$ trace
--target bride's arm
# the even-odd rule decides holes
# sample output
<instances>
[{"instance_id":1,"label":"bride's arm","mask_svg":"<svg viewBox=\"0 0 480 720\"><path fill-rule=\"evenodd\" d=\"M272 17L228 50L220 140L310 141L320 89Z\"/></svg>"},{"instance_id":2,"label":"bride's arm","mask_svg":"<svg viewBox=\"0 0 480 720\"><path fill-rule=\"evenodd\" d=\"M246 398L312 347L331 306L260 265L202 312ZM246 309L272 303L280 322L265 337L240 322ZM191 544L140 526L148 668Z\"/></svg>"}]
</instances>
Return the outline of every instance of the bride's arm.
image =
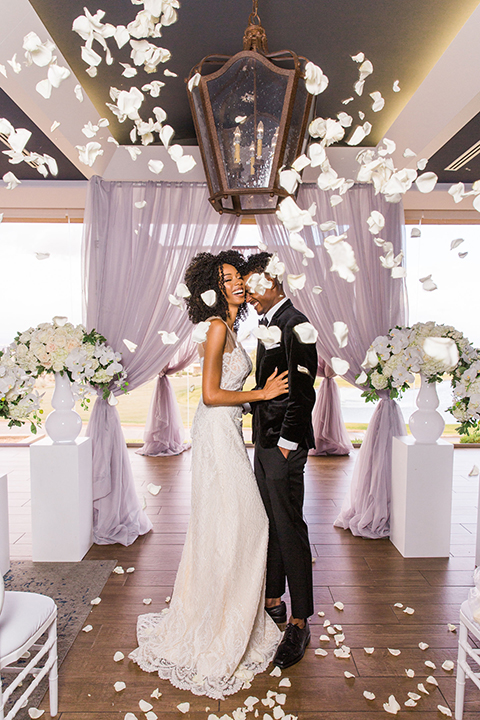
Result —
<instances>
[{"instance_id":1,"label":"bride's arm","mask_svg":"<svg viewBox=\"0 0 480 720\"><path fill-rule=\"evenodd\" d=\"M220 388L222 369L222 363L227 331L226 325L220 320L212 320L207 334L207 338L204 344L204 358L202 384L202 393L204 405L223 406L238 406L247 403L271 399L288 392L288 381L285 372L278 376L276 370L267 381L263 389L248 391L229 391Z\"/></svg>"}]
</instances>

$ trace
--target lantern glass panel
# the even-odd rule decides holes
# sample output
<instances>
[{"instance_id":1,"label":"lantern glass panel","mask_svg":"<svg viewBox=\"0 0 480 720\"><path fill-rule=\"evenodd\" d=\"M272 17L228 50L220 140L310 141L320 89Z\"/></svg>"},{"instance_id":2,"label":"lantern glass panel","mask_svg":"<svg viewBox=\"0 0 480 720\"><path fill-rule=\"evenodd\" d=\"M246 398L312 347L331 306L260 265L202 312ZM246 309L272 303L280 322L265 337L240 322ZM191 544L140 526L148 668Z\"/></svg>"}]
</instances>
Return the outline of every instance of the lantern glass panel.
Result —
<instances>
[{"instance_id":1,"label":"lantern glass panel","mask_svg":"<svg viewBox=\"0 0 480 720\"><path fill-rule=\"evenodd\" d=\"M208 132L203 105L199 86L193 88L191 95L196 117L196 128L202 147L208 149L210 145ZM215 165L214 159L212 154L208 152L203 152L203 158L207 173L210 179L211 186L213 193L218 192L220 188L218 175Z\"/></svg>"},{"instance_id":2,"label":"lantern glass panel","mask_svg":"<svg viewBox=\"0 0 480 720\"><path fill-rule=\"evenodd\" d=\"M227 189L268 188L273 187L275 178L272 172L280 124L289 82L288 74L270 67L256 57L241 57L230 65L224 73L207 81L206 84L212 109L225 175ZM260 201L262 207L268 207L268 198L265 206L265 200ZM253 197L247 194L244 202Z\"/></svg>"}]
</instances>

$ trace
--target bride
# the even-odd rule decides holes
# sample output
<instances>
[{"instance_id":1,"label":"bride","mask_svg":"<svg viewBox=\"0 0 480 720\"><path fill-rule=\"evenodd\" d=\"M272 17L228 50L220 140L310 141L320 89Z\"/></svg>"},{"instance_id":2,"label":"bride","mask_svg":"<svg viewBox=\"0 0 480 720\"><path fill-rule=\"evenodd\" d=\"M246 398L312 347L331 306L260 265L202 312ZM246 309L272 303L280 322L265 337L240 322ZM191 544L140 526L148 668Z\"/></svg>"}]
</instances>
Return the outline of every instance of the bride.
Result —
<instances>
[{"instance_id":1,"label":"bride","mask_svg":"<svg viewBox=\"0 0 480 720\"><path fill-rule=\"evenodd\" d=\"M192 493L190 521L169 610L158 613L139 616L137 627L138 648L129 655L144 671L155 672L178 688L190 690L194 694L220 699L249 685L255 674L265 670L275 653L281 634L274 622L264 610L268 521L242 437L242 404L271 399L288 391L286 373L271 375L262 390L242 391L243 383L252 370L251 361L242 346L237 343L235 331L241 318L246 315L245 288L241 273L243 259L237 251L229 250L216 255L201 253L192 260L185 274L185 282L191 294L187 301L189 316L193 323L209 321L206 340L199 348L203 363L202 396L192 425ZM202 297L209 290L216 294L213 306L207 305Z\"/></svg>"}]
</instances>

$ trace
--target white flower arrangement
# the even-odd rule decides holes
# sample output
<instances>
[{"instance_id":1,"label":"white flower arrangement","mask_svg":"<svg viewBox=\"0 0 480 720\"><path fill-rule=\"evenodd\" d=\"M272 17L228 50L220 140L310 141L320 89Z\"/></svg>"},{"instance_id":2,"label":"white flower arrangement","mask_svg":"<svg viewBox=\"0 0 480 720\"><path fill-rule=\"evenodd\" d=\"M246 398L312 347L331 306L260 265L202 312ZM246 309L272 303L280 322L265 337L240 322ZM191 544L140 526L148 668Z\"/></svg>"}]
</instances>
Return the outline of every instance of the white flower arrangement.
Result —
<instances>
[{"instance_id":1,"label":"white flower arrangement","mask_svg":"<svg viewBox=\"0 0 480 720\"><path fill-rule=\"evenodd\" d=\"M83 325L74 326L64 318L56 317L52 323L45 323L18 334L10 346L0 353L0 417L9 420L8 427L19 426L30 420L31 430L34 434L41 421L40 396L34 388L36 379L44 373L65 373L73 384L72 389L76 397L81 399L82 407L86 409L89 403L88 392L101 391L104 400L113 397L111 390L112 384L127 392L126 373L121 362L121 355L106 344L106 339L95 330L88 333Z\"/></svg>"},{"instance_id":2,"label":"white flower arrangement","mask_svg":"<svg viewBox=\"0 0 480 720\"><path fill-rule=\"evenodd\" d=\"M472 346L468 339L453 327L430 322L416 324L411 327L393 327L386 336L377 336L368 350L362 366L365 370L357 376L356 383L366 388L362 394L368 402L379 400L379 391L388 390L391 399L399 397L414 380L414 373L420 373L431 383L441 381L445 375L450 375L453 391L453 401L448 410L461 423L457 431L461 434L467 434L469 428L477 428L480 420L480 351Z\"/></svg>"}]
</instances>

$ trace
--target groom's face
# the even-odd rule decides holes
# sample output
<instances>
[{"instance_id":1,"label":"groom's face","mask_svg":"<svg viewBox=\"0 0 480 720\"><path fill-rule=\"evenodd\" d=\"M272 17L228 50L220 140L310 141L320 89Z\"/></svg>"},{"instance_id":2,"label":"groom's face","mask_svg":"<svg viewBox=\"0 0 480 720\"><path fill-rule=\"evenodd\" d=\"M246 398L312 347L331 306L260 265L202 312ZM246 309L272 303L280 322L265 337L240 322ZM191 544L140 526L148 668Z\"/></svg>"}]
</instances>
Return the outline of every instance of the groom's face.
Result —
<instances>
[{"instance_id":1,"label":"groom's face","mask_svg":"<svg viewBox=\"0 0 480 720\"><path fill-rule=\"evenodd\" d=\"M271 279L269 275L265 274L266 278L271 281L273 287L265 289L264 295L257 292L251 292L248 288L248 279L255 273L250 273L244 277L246 293L246 301L254 308L258 315L262 315L268 312L279 300L282 296L279 286L276 279Z\"/></svg>"}]
</instances>

